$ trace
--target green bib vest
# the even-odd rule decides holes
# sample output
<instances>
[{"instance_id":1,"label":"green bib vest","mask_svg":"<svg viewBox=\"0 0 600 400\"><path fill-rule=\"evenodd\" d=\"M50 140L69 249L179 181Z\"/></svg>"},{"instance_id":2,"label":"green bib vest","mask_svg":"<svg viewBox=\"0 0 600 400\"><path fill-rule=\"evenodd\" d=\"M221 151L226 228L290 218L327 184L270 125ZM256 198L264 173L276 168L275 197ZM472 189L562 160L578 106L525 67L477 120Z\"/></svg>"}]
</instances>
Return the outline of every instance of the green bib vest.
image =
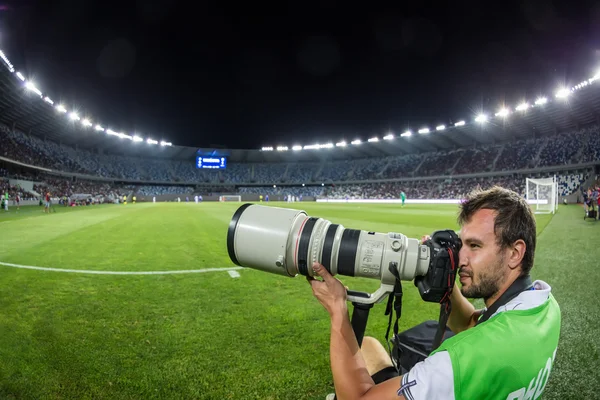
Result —
<instances>
[{"instance_id":1,"label":"green bib vest","mask_svg":"<svg viewBox=\"0 0 600 400\"><path fill-rule=\"evenodd\" d=\"M500 312L485 322L448 339L434 352L447 351L450 357L453 369L455 400L463 399L532 400L539 398L548 381L556 353L560 332L561 319L559 306L551 294L543 304L530 309Z\"/></svg>"}]
</instances>

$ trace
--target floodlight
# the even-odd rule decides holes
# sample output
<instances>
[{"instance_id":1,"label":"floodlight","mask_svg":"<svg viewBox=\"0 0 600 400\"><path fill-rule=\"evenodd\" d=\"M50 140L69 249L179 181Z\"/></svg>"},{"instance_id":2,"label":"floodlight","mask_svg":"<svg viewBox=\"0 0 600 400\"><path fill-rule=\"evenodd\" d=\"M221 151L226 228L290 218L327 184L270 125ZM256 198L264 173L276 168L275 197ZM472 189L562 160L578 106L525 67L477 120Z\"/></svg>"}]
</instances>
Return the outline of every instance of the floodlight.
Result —
<instances>
[{"instance_id":1,"label":"floodlight","mask_svg":"<svg viewBox=\"0 0 600 400\"><path fill-rule=\"evenodd\" d=\"M347 143L344 141L340 141L342 142L337 142L336 145L336 147L343 147L347 146Z\"/></svg>"},{"instance_id":2,"label":"floodlight","mask_svg":"<svg viewBox=\"0 0 600 400\"><path fill-rule=\"evenodd\" d=\"M16 74L16 75L21 81L25 81L25 77L23 76L21 72L17 71Z\"/></svg>"},{"instance_id":3,"label":"floodlight","mask_svg":"<svg viewBox=\"0 0 600 400\"><path fill-rule=\"evenodd\" d=\"M477 122L483 123L487 121L487 116L484 114L479 114L475 119L476 123Z\"/></svg>"},{"instance_id":4,"label":"floodlight","mask_svg":"<svg viewBox=\"0 0 600 400\"><path fill-rule=\"evenodd\" d=\"M286 146L279 146L275 149L278 151L288 151L288 147Z\"/></svg>"},{"instance_id":5,"label":"floodlight","mask_svg":"<svg viewBox=\"0 0 600 400\"><path fill-rule=\"evenodd\" d=\"M53 100L51 100L47 95L45 98L44 96L44 101L52 105L54 104Z\"/></svg>"},{"instance_id":6,"label":"floodlight","mask_svg":"<svg viewBox=\"0 0 600 400\"><path fill-rule=\"evenodd\" d=\"M399 136L404 137L410 137L412 134L413 133L409 130L408 130L404 132Z\"/></svg>"},{"instance_id":7,"label":"floodlight","mask_svg":"<svg viewBox=\"0 0 600 400\"><path fill-rule=\"evenodd\" d=\"M142 142L143 140L143 138L139 136L135 135L133 137L133 142Z\"/></svg>"},{"instance_id":8,"label":"floodlight","mask_svg":"<svg viewBox=\"0 0 600 400\"><path fill-rule=\"evenodd\" d=\"M58 111L62 113L66 113L67 111L65 107L63 105L59 104L60 105L56 106L57 111Z\"/></svg>"},{"instance_id":9,"label":"floodlight","mask_svg":"<svg viewBox=\"0 0 600 400\"><path fill-rule=\"evenodd\" d=\"M42 97L42 92L37 88L33 82L29 81L27 81L25 85L25 86L27 89L32 91Z\"/></svg>"},{"instance_id":10,"label":"floodlight","mask_svg":"<svg viewBox=\"0 0 600 400\"><path fill-rule=\"evenodd\" d=\"M446 126L445 128L445 125L438 125L436 128L437 131L440 131L445 130Z\"/></svg>"},{"instance_id":11,"label":"floodlight","mask_svg":"<svg viewBox=\"0 0 600 400\"><path fill-rule=\"evenodd\" d=\"M69 114L69 118L74 121L76 120L80 120L80 118L76 112L72 112Z\"/></svg>"},{"instance_id":12,"label":"floodlight","mask_svg":"<svg viewBox=\"0 0 600 400\"><path fill-rule=\"evenodd\" d=\"M359 145L361 144L361 140L360 139L356 139L352 141L351 144L354 145Z\"/></svg>"},{"instance_id":13,"label":"floodlight","mask_svg":"<svg viewBox=\"0 0 600 400\"><path fill-rule=\"evenodd\" d=\"M525 102L520 104L516 107L517 112L518 111L524 111L528 109L529 108L529 104Z\"/></svg>"},{"instance_id":14,"label":"floodlight","mask_svg":"<svg viewBox=\"0 0 600 400\"><path fill-rule=\"evenodd\" d=\"M88 120L90 119L83 119L82 124L86 127L94 125Z\"/></svg>"},{"instance_id":15,"label":"floodlight","mask_svg":"<svg viewBox=\"0 0 600 400\"><path fill-rule=\"evenodd\" d=\"M368 142L377 142L380 140L376 137L372 137L374 138L370 138L369 137Z\"/></svg>"},{"instance_id":16,"label":"floodlight","mask_svg":"<svg viewBox=\"0 0 600 400\"><path fill-rule=\"evenodd\" d=\"M14 68L12 64L8 59L4 53L4 52L0 50L0 56L6 64L10 72L14 72Z\"/></svg>"},{"instance_id":17,"label":"floodlight","mask_svg":"<svg viewBox=\"0 0 600 400\"><path fill-rule=\"evenodd\" d=\"M453 125L458 126L463 126L465 125L465 121L463 120L457 122Z\"/></svg>"},{"instance_id":18,"label":"floodlight","mask_svg":"<svg viewBox=\"0 0 600 400\"><path fill-rule=\"evenodd\" d=\"M394 139L394 135L390 133L383 137L384 140L390 140Z\"/></svg>"},{"instance_id":19,"label":"floodlight","mask_svg":"<svg viewBox=\"0 0 600 400\"><path fill-rule=\"evenodd\" d=\"M499 110L495 115L496 116L502 117L506 117L509 113L509 109L505 108L503 108Z\"/></svg>"},{"instance_id":20,"label":"floodlight","mask_svg":"<svg viewBox=\"0 0 600 400\"><path fill-rule=\"evenodd\" d=\"M262 151L273 151L273 147L269 146L264 146L266 147L262 147ZM152 139L147 139L150 140ZM150 143L149 141L148 143Z\"/></svg>"},{"instance_id":21,"label":"floodlight","mask_svg":"<svg viewBox=\"0 0 600 400\"><path fill-rule=\"evenodd\" d=\"M565 98L569 96L571 92L569 91L571 90L564 88L560 88L556 93L556 97L559 98Z\"/></svg>"},{"instance_id":22,"label":"floodlight","mask_svg":"<svg viewBox=\"0 0 600 400\"><path fill-rule=\"evenodd\" d=\"M422 128L418 130L418 133L421 134L426 134L430 132L429 128Z\"/></svg>"},{"instance_id":23,"label":"floodlight","mask_svg":"<svg viewBox=\"0 0 600 400\"><path fill-rule=\"evenodd\" d=\"M293 149L291 150L298 151L303 149L301 145L295 145L291 148Z\"/></svg>"},{"instance_id":24,"label":"floodlight","mask_svg":"<svg viewBox=\"0 0 600 400\"><path fill-rule=\"evenodd\" d=\"M540 97L536 99L535 104L538 105L542 105L547 103L547 98L545 97Z\"/></svg>"},{"instance_id":25,"label":"floodlight","mask_svg":"<svg viewBox=\"0 0 600 400\"><path fill-rule=\"evenodd\" d=\"M98 131L104 131L104 128L100 125L98 123L95 127L95 130Z\"/></svg>"}]
</instances>

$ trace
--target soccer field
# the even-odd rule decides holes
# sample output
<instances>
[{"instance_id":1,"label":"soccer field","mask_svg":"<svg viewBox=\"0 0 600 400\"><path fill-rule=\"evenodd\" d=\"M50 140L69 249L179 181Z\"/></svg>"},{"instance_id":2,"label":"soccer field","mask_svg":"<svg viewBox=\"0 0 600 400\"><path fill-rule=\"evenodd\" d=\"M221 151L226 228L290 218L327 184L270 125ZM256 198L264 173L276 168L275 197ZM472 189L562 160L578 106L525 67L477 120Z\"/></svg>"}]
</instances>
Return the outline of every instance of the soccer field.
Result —
<instances>
[{"instance_id":1,"label":"soccer field","mask_svg":"<svg viewBox=\"0 0 600 400\"><path fill-rule=\"evenodd\" d=\"M302 276L294 279L248 269L237 270L239 277L232 277L226 269L233 267L226 250L227 224L240 203L143 203L66 209L58 207L56 213L45 215L39 207L22 207L20 212L0 213L0 399L322 399L334 388L329 365L329 319ZM600 300L595 296L600 279L600 225L584 220L581 206L560 206L556 216L538 216L538 247L532 278L547 280L562 310L563 325L557 359L544 399L598 398L600 339ZM416 239L437 229L456 229L457 206L329 204L305 203L284 204L349 227L381 232L396 231ZM401 330L438 316L438 306L422 302L412 282L405 282ZM387 323L383 303L372 309L366 334L383 339ZM341 280L352 289L374 291L379 282L341 276ZM76 271L64 272L20 268L19 265ZM155 272L143 275L126 273Z\"/></svg>"}]
</instances>

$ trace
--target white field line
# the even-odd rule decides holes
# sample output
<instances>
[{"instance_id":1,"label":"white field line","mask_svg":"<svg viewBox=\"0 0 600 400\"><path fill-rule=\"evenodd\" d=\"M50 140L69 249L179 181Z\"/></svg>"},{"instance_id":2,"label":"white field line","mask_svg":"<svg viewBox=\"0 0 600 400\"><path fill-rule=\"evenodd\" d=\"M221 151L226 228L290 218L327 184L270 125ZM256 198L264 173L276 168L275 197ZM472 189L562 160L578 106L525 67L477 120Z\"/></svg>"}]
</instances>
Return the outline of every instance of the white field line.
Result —
<instances>
[{"instance_id":1,"label":"white field line","mask_svg":"<svg viewBox=\"0 0 600 400\"><path fill-rule=\"evenodd\" d=\"M205 269L189 270L158 271L113 271L91 270L85 270L65 269L31 266L0 262L0 265L10 267L16 268L36 270L57 272L70 273L90 274L107 275L154 275L177 274L199 273L214 272L231 271L243 269L243 267L210 268Z\"/></svg>"}]
</instances>

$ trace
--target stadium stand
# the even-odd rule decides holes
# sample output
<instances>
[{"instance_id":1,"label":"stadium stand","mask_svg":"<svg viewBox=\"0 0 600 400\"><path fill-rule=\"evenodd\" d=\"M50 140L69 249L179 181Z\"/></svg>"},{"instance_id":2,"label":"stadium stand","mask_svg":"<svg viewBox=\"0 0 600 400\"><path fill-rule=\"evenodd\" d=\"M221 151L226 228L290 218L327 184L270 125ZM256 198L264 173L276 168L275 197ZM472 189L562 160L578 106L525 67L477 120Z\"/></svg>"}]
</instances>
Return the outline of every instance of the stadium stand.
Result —
<instances>
[{"instance_id":1,"label":"stadium stand","mask_svg":"<svg viewBox=\"0 0 600 400\"><path fill-rule=\"evenodd\" d=\"M118 190L128 190L143 196L157 196L171 194L188 194L203 191L198 185L214 184L210 192L271 195L280 197L287 195L310 197L351 198L397 198L400 191L404 190L409 198L448 198L464 196L473 187L499 184L523 194L525 177L550 176L548 171L542 172L542 168L553 167L552 175L558 173L561 196L574 193L590 173L585 167L569 172L564 167L600 161L600 128L595 124L581 129L541 138L533 138L496 145L473 146L454 150L350 160L328 160L319 162L271 163L230 163L225 170L196 170L194 163L177 160L144 158L105 154L95 154L85 149L79 149L31 136L0 123L1 156L7 159L66 173L83 174L107 180L103 182L80 179L74 183L67 179L52 178L21 168L17 172L10 163L4 163L0 175L23 179L44 180L45 187L62 196L71 196L76 193L84 193L96 196L117 196ZM407 182L369 182L414 178L445 177L438 179ZM462 174L495 173L493 177L461 178ZM140 182L126 187L113 183L121 180ZM296 186L272 187L282 183ZM325 181L329 187L317 186ZM525 174L517 171L531 169ZM228 189L217 185L228 184ZM163 185L168 182L181 185Z\"/></svg>"}]
</instances>

